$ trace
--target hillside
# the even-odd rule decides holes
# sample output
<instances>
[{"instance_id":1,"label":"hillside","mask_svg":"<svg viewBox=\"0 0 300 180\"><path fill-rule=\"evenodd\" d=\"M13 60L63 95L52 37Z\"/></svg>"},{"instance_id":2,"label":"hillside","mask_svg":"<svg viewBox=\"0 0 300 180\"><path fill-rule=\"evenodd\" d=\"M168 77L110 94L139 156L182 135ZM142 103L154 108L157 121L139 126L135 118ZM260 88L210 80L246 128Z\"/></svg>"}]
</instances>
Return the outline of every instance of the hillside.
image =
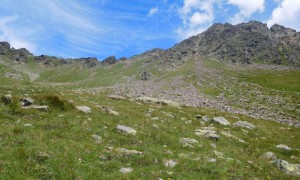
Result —
<instances>
[{"instance_id":1,"label":"hillside","mask_svg":"<svg viewBox=\"0 0 300 180\"><path fill-rule=\"evenodd\" d=\"M166 50L157 48L129 58L116 59L113 55L101 61L91 57L68 59L45 55L35 56L24 48L20 49L11 48L9 42L0 42L0 122L2 131L0 135L1 156L0 167L0 179L7 179L169 179L297 179L300 175L300 146L299 142L300 112L300 33L276 24L269 29L264 23L252 21L236 25L227 24L216 24L202 33L185 40Z\"/></svg>"}]
</instances>

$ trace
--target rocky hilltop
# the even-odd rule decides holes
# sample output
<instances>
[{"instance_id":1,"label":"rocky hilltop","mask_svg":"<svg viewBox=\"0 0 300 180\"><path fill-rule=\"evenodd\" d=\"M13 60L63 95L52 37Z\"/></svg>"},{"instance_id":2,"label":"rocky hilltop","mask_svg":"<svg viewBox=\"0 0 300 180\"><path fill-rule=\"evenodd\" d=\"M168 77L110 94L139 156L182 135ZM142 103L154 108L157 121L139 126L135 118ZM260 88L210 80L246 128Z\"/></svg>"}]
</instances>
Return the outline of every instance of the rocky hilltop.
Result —
<instances>
[{"instance_id":1,"label":"rocky hilltop","mask_svg":"<svg viewBox=\"0 0 300 180\"><path fill-rule=\"evenodd\" d=\"M174 65L179 65L185 62L186 57L195 56L201 56L213 58L228 62L250 64L248 63L259 62L298 66L300 65L300 33L292 29L283 27L283 26L275 24L269 29L266 24L255 21L251 21L248 23L243 23L235 25L232 25L228 23L222 24L217 23L213 25L204 32L189 38L169 49L162 55L159 57L165 61Z\"/></svg>"}]
</instances>

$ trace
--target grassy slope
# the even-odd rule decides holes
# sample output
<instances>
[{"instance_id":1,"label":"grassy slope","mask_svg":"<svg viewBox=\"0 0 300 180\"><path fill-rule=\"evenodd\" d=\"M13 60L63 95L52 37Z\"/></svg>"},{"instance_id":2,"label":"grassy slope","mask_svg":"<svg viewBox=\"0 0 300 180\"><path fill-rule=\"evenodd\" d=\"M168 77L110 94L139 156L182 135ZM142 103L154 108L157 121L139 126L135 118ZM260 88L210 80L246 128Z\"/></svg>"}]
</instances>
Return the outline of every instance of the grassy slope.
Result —
<instances>
[{"instance_id":1,"label":"grassy slope","mask_svg":"<svg viewBox=\"0 0 300 180\"><path fill-rule=\"evenodd\" d=\"M266 151L273 151L278 157L293 163L300 163L300 159L291 159L292 155L300 158L299 151L284 152L276 149L275 145L283 143L293 148L300 148L300 133L298 129L276 123L239 116L208 109L190 108L185 107L181 109L151 104L141 104L124 100L119 101L108 99L105 94L94 95L86 93L79 94L66 89L84 87L94 87L113 84L122 81L124 76L131 76L139 74L142 61L138 61L127 66L123 63L108 67L91 70L84 69L78 73L78 69L56 69L42 72L39 81L46 82L43 86L27 81L17 81L1 77L0 94L12 94L16 100L25 96L30 96L36 98L36 103L49 105L51 109L47 112L32 110L22 110L17 106L6 106L0 103L0 125L2 130L0 134L0 179L35 179L39 178L70 179L95 179L99 178L108 179L154 179L159 177L163 178L194 179L221 179L245 177L249 179L256 177L260 179L292 179L292 176L287 176L261 157ZM246 72L229 70L224 64L214 61L206 60L204 65L208 68L217 69L225 76L234 76L240 81L246 81L263 86L267 92L277 89L299 98L299 83L294 83L290 86L291 82L298 82L299 72L269 71ZM234 135L249 143L243 144L221 135L221 139L216 142L194 135L192 131L203 126L209 126L209 124L201 125L199 120L194 119L196 114L208 115L209 117L224 116L233 123L238 119L248 121L259 127L254 130L249 130L247 135L239 128L214 125L218 131L228 130ZM191 60L176 71L167 73L162 79L172 78L178 75L183 75L188 82L198 85L194 60ZM64 102L71 99L75 101L74 105L87 105L93 108L93 114L81 114L68 105L59 105L50 101L45 97L50 95L57 96ZM113 151L109 152L107 146L116 148L120 147L139 150L145 154L141 157L137 156L128 157L119 156ZM214 96L224 91L220 83L217 89L209 84L211 76L204 76L203 87L198 89L209 95ZM115 128L118 123L130 126L137 130L137 135L133 137L118 133ZM188 148L180 146L179 139L185 137L194 138L198 140L203 147ZM102 111L95 106L98 104L113 107L116 111L120 112L120 116L114 116ZM165 168L162 162L165 159L173 159L179 162L175 168ZM219 159L213 152L211 142L217 145L216 151L223 152L226 158L233 158L234 160ZM123 175L118 171L122 167L133 167L133 172L127 175ZM47 85L48 81L53 82L65 83L74 82L67 85L52 88ZM102 136L102 143L96 143L92 137L93 133ZM159 117L161 120L152 120L147 115L150 108L154 110L150 117ZM206 162L205 157L212 157L217 159L217 163ZM263 79L267 74L271 79L267 85ZM43 153L49 154L48 158L37 155ZM176 117L170 117L163 112L172 113ZM109 160L101 160L99 156L109 157ZM188 158L180 157L181 153L188 154ZM23 126L28 123L33 124L32 128ZM1 73L3 73L6 67L2 67ZM158 129L153 127L153 123L157 125ZM191 160L198 157L200 160ZM33 69L36 64L31 64ZM253 164L247 162L252 160ZM170 176L169 172L174 172Z\"/></svg>"},{"instance_id":2,"label":"grassy slope","mask_svg":"<svg viewBox=\"0 0 300 180\"><path fill-rule=\"evenodd\" d=\"M73 178L93 179L101 177L110 179L123 178L138 179L161 178L185 178L189 179L202 178L231 178L246 177L250 179L255 177L262 178L293 178L285 175L266 161L261 159L261 155L268 151L274 151L279 157L294 163L300 163L300 160L291 160L290 155L300 156L299 151L292 151L288 153L277 150L274 145L284 143L292 147L300 147L298 139L300 132L296 129L270 122L257 120L241 116L237 118L251 122L259 127L254 130L248 130L248 135L243 133L242 128L216 126L218 130L229 130L234 135L245 140L249 144L243 144L223 136L216 142L193 135L194 130L203 126L193 117L197 114L212 116L224 116L233 123L238 120L233 115L206 109L169 107L150 104L140 104L124 100L109 100L105 95L75 94L68 91L56 92L48 88L46 90L41 87L32 86L19 90L1 88L1 92L13 91L12 94L17 98L21 97L26 92L37 100L39 104L50 104L51 110L46 112L31 110L21 110L17 107L0 105L1 144L0 179L14 178L12 179L42 178L68 179ZM59 103L51 103L44 97L51 95L59 95L63 101L70 99L74 100L76 105L87 105L93 108L93 114L83 114L71 108L67 105L56 105ZM116 148L120 147L139 150L145 154L141 157L137 156L128 157L119 156L114 152L107 151L107 146ZM180 145L179 140L183 136L197 139L204 147L187 148ZM118 133L115 128L118 123L130 126L137 130L137 135L133 137ZM110 115L96 108L96 103L111 107L120 112L120 116ZM223 152L225 157L231 158L235 160L220 159L214 155L211 143L216 143L218 151ZM164 167L162 161L165 159L175 159L180 163L172 169ZM123 175L117 171L122 167L131 167L135 170L130 175ZM93 133L102 136L101 144L96 143L92 138ZM149 114L149 108L155 109L150 117L159 117L161 120L152 120L144 114ZM217 158L217 163L209 163L205 161L204 157L213 157ZM38 157L39 153L47 153L49 158ZM181 153L189 154L191 159L180 157ZM108 156L110 160L100 160L100 155ZM168 117L164 112L172 114L177 117ZM31 123L33 127L23 127L27 123ZM153 128L153 124L157 125L159 129ZM197 157L201 158L198 160L191 160ZM252 160L253 166L247 162ZM171 176L167 172L175 172ZM66 106L66 111L60 108ZM185 121L192 120L190 124ZM279 127L289 128L284 130Z\"/></svg>"}]
</instances>

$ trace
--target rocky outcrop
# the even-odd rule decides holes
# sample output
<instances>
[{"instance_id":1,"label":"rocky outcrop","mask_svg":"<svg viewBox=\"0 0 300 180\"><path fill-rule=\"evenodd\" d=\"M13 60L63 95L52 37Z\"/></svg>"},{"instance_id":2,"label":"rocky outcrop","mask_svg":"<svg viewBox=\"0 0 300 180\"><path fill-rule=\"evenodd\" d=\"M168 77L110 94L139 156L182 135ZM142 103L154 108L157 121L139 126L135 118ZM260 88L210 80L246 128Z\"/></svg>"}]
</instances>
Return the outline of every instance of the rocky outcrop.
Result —
<instances>
[{"instance_id":1,"label":"rocky outcrop","mask_svg":"<svg viewBox=\"0 0 300 180\"><path fill-rule=\"evenodd\" d=\"M85 58L73 59L81 63L85 66L89 68L93 68L97 67L98 64L100 64L98 60L96 59L98 58L87 57L89 58Z\"/></svg>"},{"instance_id":2,"label":"rocky outcrop","mask_svg":"<svg viewBox=\"0 0 300 180\"><path fill-rule=\"evenodd\" d=\"M23 62L27 63L28 61L28 57L33 56L33 54L28 51L28 50L24 48L18 49L14 49L12 48L11 50L13 55L12 58L14 61Z\"/></svg>"},{"instance_id":3,"label":"rocky outcrop","mask_svg":"<svg viewBox=\"0 0 300 180\"><path fill-rule=\"evenodd\" d=\"M46 66L49 67L55 67L61 65L67 64L68 62L68 61L62 58L58 58L54 56L40 55L42 56L36 56L35 55L34 60L37 62L41 63Z\"/></svg>"},{"instance_id":4,"label":"rocky outcrop","mask_svg":"<svg viewBox=\"0 0 300 180\"><path fill-rule=\"evenodd\" d=\"M10 44L7 42L0 42L0 55L7 55L9 53L10 49Z\"/></svg>"},{"instance_id":5,"label":"rocky outcrop","mask_svg":"<svg viewBox=\"0 0 300 180\"><path fill-rule=\"evenodd\" d=\"M111 65L117 63L117 60L115 56L111 56L105 59L100 63L103 65Z\"/></svg>"}]
</instances>

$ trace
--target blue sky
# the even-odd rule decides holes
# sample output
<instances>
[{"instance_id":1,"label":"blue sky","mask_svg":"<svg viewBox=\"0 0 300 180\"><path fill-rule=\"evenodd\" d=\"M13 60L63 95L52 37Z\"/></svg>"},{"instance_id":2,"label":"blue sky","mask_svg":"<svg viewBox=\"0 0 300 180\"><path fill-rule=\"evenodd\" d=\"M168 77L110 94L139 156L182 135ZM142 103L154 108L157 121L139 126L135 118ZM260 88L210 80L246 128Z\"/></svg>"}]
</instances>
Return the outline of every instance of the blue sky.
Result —
<instances>
[{"instance_id":1,"label":"blue sky","mask_svg":"<svg viewBox=\"0 0 300 180\"><path fill-rule=\"evenodd\" d=\"M202 32L214 23L221 23L228 22L234 24L251 20L258 20L270 25L277 23L300 31L300 0L158 0L66 0L0 0L0 41L8 41L13 47L18 48L24 47L28 49L36 55L46 54L62 57L96 57L101 60L111 55L128 57L155 48L169 48L175 44L188 37Z\"/></svg>"}]
</instances>

